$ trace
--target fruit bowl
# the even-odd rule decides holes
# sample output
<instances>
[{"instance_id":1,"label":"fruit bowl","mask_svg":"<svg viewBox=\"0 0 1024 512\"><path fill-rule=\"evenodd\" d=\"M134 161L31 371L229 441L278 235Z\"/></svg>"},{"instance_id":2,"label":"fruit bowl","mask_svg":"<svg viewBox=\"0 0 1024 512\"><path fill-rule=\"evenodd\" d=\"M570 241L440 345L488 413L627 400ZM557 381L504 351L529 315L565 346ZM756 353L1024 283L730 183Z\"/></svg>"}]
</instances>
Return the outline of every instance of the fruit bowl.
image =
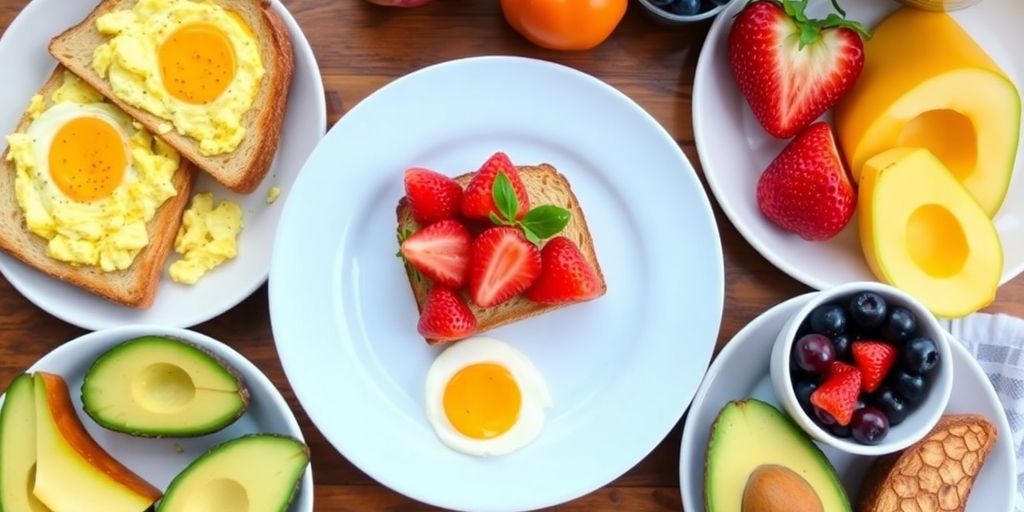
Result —
<instances>
[{"instance_id":1,"label":"fruit bowl","mask_svg":"<svg viewBox=\"0 0 1024 512\"><path fill-rule=\"evenodd\" d=\"M934 427L946 408L952 390L953 374L947 337L935 318L923 305L899 289L875 282L853 282L819 292L788 320L774 342L770 362L770 376L775 395L790 417L813 439L851 454L877 456L901 450L920 440ZM851 417L838 419L817 406L833 402L836 395L850 396L849 389L843 390L843 376L835 376L846 372L857 373L854 395L857 401ZM870 371L868 360L876 359L870 349L882 346L889 349L888 366L879 373ZM907 397L917 392L916 401ZM827 341L819 344L815 338ZM831 350L831 356L821 356ZM812 374L821 371L823 377Z\"/></svg>"},{"instance_id":2,"label":"fruit bowl","mask_svg":"<svg viewBox=\"0 0 1024 512\"><path fill-rule=\"evenodd\" d=\"M637 0L645 9L649 15L659 22L675 25L683 25L712 19L727 6L730 0L676 0L672 2L653 0ZM697 3L697 11L693 14L682 14L673 11L670 7L678 3ZM658 4L665 4L664 7Z\"/></svg>"}]
</instances>

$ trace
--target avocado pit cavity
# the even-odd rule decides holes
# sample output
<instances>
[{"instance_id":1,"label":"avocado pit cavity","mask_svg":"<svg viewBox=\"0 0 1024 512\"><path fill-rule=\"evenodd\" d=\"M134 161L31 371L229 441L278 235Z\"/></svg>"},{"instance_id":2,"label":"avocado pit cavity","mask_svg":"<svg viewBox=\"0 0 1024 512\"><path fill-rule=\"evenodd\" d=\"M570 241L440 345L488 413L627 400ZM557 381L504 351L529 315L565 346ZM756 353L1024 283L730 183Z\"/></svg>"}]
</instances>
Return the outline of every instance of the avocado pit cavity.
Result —
<instances>
[{"instance_id":1,"label":"avocado pit cavity","mask_svg":"<svg viewBox=\"0 0 1024 512\"><path fill-rule=\"evenodd\" d=\"M813 489L804 478L793 471L783 466L771 464L766 464L757 467L751 474L744 489L741 512L823 512L821 501Z\"/></svg>"}]
</instances>

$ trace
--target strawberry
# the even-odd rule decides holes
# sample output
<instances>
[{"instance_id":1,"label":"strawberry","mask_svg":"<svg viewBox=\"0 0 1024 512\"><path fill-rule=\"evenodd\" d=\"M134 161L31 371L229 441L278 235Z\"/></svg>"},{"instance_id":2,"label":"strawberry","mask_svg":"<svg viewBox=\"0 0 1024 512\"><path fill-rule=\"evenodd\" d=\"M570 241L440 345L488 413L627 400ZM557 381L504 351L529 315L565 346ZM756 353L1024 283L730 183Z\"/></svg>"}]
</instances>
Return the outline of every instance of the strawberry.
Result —
<instances>
[{"instance_id":1,"label":"strawberry","mask_svg":"<svg viewBox=\"0 0 1024 512\"><path fill-rule=\"evenodd\" d=\"M875 391L883 381L894 364L898 355L896 348L888 343L877 341L859 341L853 343L851 349L853 359L862 376L861 389L868 393Z\"/></svg>"},{"instance_id":2,"label":"strawberry","mask_svg":"<svg viewBox=\"0 0 1024 512\"><path fill-rule=\"evenodd\" d=\"M852 217L855 206L855 193L836 147L832 131L828 124L819 122L812 125L787 145L762 174L757 185L757 201L761 211L773 223L808 240L827 240L842 231Z\"/></svg>"},{"instance_id":3,"label":"strawberry","mask_svg":"<svg viewBox=\"0 0 1024 512\"><path fill-rule=\"evenodd\" d=\"M525 296L532 301L543 304L559 304L584 301L598 297L604 292L604 285L595 270L585 258L578 247L568 238L560 236L551 239L544 247L541 254L542 266L540 275L535 284L525 292Z\"/></svg>"},{"instance_id":4,"label":"strawberry","mask_svg":"<svg viewBox=\"0 0 1024 512\"><path fill-rule=\"evenodd\" d=\"M861 387L861 375L859 370L854 366L838 361L833 363L828 375L822 383L811 395L810 402L817 408L831 415L839 425L845 426L849 424L857 404Z\"/></svg>"},{"instance_id":5,"label":"strawberry","mask_svg":"<svg viewBox=\"0 0 1024 512\"><path fill-rule=\"evenodd\" d=\"M439 173L423 168L411 168L405 171L404 180L406 193L414 219L422 226L443 220L456 218L460 212L463 195L462 187L452 179Z\"/></svg>"},{"instance_id":6,"label":"strawberry","mask_svg":"<svg viewBox=\"0 0 1024 512\"><path fill-rule=\"evenodd\" d=\"M492 213L496 214L500 212L494 198L494 184L499 172L505 175L512 185L518 204L516 219L521 220L530 209L529 199L524 185L520 178L516 169L506 154L502 152L497 152L486 161L467 186L464 193L461 210L464 217L474 220L488 221Z\"/></svg>"},{"instance_id":7,"label":"strawberry","mask_svg":"<svg viewBox=\"0 0 1024 512\"><path fill-rule=\"evenodd\" d=\"M464 338L473 334L477 328L477 321L461 295L450 289L440 286L434 286L429 292L422 309L417 329L420 334L432 342L446 342Z\"/></svg>"},{"instance_id":8,"label":"strawberry","mask_svg":"<svg viewBox=\"0 0 1024 512\"><path fill-rule=\"evenodd\" d=\"M840 15L833 13L823 20L808 19L804 13L808 0L756 0L749 3L736 17L729 35L729 63L741 93L747 100L755 116L767 132L778 138L788 138L796 134L826 111L854 85L864 66L864 53L862 36L869 37L867 30L858 23L845 19L845 14L834 0L833 4Z\"/></svg>"},{"instance_id":9,"label":"strawberry","mask_svg":"<svg viewBox=\"0 0 1024 512\"><path fill-rule=\"evenodd\" d=\"M405 261L439 285L455 288L460 288L466 284L472 233L457 220L441 220L418 231L402 241L400 251Z\"/></svg>"},{"instance_id":10,"label":"strawberry","mask_svg":"<svg viewBox=\"0 0 1024 512\"><path fill-rule=\"evenodd\" d=\"M541 273L541 255L537 247L526 239L521 230L511 227L493 227L482 232L472 244L471 253L471 263L469 275L470 297L479 307L491 307L496 306L512 298L530 287Z\"/></svg>"}]
</instances>

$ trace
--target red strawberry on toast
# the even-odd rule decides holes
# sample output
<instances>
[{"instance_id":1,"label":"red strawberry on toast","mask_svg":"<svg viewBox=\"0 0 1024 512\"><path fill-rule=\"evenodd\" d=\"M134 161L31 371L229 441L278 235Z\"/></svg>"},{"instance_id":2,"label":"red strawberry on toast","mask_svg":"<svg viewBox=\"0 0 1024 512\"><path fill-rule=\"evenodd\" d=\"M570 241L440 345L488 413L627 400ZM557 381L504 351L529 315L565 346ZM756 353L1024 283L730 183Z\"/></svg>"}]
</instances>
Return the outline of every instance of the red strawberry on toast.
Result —
<instances>
[{"instance_id":1,"label":"red strawberry on toast","mask_svg":"<svg viewBox=\"0 0 1024 512\"><path fill-rule=\"evenodd\" d=\"M477 321L473 314L466 304L462 296L457 292L441 286L434 286L429 293L423 306L417 328L418 332L431 343L451 341L468 337L477 331Z\"/></svg>"},{"instance_id":2,"label":"red strawberry on toast","mask_svg":"<svg viewBox=\"0 0 1024 512\"><path fill-rule=\"evenodd\" d=\"M525 296L532 301L543 304L558 304L580 302L590 300L599 296L604 292L604 283L576 245L567 238L560 236L548 241L541 252L542 268L541 273L534 285L526 291Z\"/></svg>"},{"instance_id":3,"label":"red strawberry on toast","mask_svg":"<svg viewBox=\"0 0 1024 512\"><path fill-rule=\"evenodd\" d=\"M494 193L495 180L499 173L504 174L512 185L518 204L516 219L521 220L530 208L530 203L526 188L519 176L516 168L505 153L497 152L488 159L474 176L465 189L461 209L464 218L472 220L488 221L494 215L499 213L499 205L495 204Z\"/></svg>"},{"instance_id":4,"label":"red strawberry on toast","mask_svg":"<svg viewBox=\"0 0 1024 512\"><path fill-rule=\"evenodd\" d=\"M404 180L406 194L414 218L422 227L443 220L456 218L461 211L463 194L462 187L452 179L442 174L423 168L411 168L405 171Z\"/></svg>"},{"instance_id":5,"label":"red strawberry on toast","mask_svg":"<svg viewBox=\"0 0 1024 512\"><path fill-rule=\"evenodd\" d=\"M401 243L400 251L405 260L424 275L432 280L435 284L455 289L462 287L467 283L467 270L469 265L472 234L463 224L456 220L442 220L426 227L412 234Z\"/></svg>"}]
</instances>

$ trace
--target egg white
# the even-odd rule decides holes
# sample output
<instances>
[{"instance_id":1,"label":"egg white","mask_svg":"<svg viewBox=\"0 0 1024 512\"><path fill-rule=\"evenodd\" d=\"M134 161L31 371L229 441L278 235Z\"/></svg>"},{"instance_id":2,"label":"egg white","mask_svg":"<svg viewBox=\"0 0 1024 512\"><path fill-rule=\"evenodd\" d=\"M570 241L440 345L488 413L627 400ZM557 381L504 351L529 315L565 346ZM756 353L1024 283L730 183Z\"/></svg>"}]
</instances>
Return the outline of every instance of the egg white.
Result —
<instances>
[{"instance_id":1,"label":"egg white","mask_svg":"<svg viewBox=\"0 0 1024 512\"><path fill-rule=\"evenodd\" d=\"M551 399L542 375L526 356L508 344L490 337L475 337L457 343L448 348L437 357L428 371L425 388L427 417L440 440L454 450L474 456L494 456L507 454L530 443L540 434L545 418L545 409L552 407ZM508 370L519 387L521 395L521 406L517 421L508 431L496 437L488 439L475 439L460 433L451 423L444 409L443 398L448 383L459 371L468 366L483 363L498 364Z\"/></svg>"}]
</instances>

